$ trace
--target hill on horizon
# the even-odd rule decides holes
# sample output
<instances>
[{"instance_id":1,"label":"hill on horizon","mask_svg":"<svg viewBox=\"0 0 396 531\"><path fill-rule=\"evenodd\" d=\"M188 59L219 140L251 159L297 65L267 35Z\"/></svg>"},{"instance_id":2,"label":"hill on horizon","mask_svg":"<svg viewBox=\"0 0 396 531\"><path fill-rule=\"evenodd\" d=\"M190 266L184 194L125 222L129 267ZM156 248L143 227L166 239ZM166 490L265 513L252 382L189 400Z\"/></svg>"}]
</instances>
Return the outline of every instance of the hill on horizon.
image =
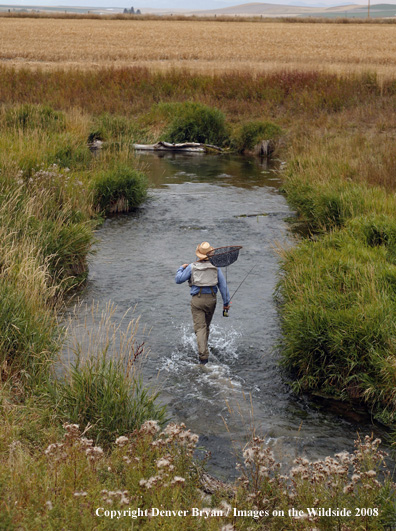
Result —
<instances>
[{"instance_id":1,"label":"hill on horizon","mask_svg":"<svg viewBox=\"0 0 396 531\"><path fill-rule=\"evenodd\" d=\"M253 2L232 5L226 0L200 0L200 9L196 8L197 4L196 0L147 0L139 1L135 4L133 0L120 0L120 5L128 1L129 5L113 7L108 5L109 0L59 0L59 5L54 5L53 0L41 0L40 5L33 4L34 0L27 0L20 4L8 4L0 5L0 11L8 11L33 10L37 11L83 13L89 11L93 13L122 13L125 7L139 9L144 14L168 15L172 14L205 16L288 17L323 17L327 18L342 17L350 17L363 18L368 16L368 4L361 5L353 3L341 5L336 1L329 5L332 0L293 0L289 3L279 0L283 3ZM379 4L370 4L370 16L374 18L396 18L396 5L383 3ZM73 2L73 5L67 5L68 1ZM150 2L151 6L143 5Z\"/></svg>"}]
</instances>

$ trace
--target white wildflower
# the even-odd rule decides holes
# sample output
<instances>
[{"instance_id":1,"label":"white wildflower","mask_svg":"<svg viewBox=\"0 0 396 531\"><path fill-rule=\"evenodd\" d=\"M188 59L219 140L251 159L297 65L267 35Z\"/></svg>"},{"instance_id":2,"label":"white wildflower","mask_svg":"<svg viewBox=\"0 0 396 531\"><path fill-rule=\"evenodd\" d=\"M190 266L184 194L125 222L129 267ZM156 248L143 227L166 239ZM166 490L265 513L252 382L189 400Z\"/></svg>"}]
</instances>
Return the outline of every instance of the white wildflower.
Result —
<instances>
[{"instance_id":1,"label":"white wildflower","mask_svg":"<svg viewBox=\"0 0 396 531\"><path fill-rule=\"evenodd\" d=\"M173 480L172 480L170 484L173 485L179 484L183 484L185 483L185 479L179 476L175 476Z\"/></svg>"},{"instance_id":2,"label":"white wildflower","mask_svg":"<svg viewBox=\"0 0 396 531\"><path fill-rule=\"evenodd\" d=\"M52 455L57 452L57 450L63 447L64 446L63 443L53 443L49 445L45 451L44 450L45 455L49 456Z\"/></svg>"},{"instance_id":3,"label":"white wildflower","mask_svg":"<svg viewBox=\"0 0 396 531\"><path fill-rule=\"evenodd\" d=\"M141 426L140 431L143 433L145 433L153 435L157 433L160 429L158 425L158 422L154 420L148 420Z\"/></svg>"},{"instance_id":4,"label":"white wildflower","mask_svg":"<svg viewBox=\"0 0 396 531\"><path fill-rule=\"evenodd\" d=\"M156 461L157 468L162 468L169 467L171 463L171 462L169 459L165 458L161 458Z\"/></svg>"},{"instance_id":5,"label":"white wildflower","mask_svg":"<svg viewBox=\"0 0 396 531\"><path fill-rule=\"evenodd\" d=\"M89 448L85 451L87 458L91 461L95 461L101 458L104 454L103 449L99 447L94 447L90 448Z\"/></svg>"},{"instance_id":6,"label":"white wildflower","mask_svg":"<svg viewBox=\"0 0 396 531\"><path fill-rule=\"evenodd\" d=\"M121 447L125 446L128 442L129 441L128 437L124 436L121 436L116 439L115 444L120 447Z\"/></svg>"}]
</instances>

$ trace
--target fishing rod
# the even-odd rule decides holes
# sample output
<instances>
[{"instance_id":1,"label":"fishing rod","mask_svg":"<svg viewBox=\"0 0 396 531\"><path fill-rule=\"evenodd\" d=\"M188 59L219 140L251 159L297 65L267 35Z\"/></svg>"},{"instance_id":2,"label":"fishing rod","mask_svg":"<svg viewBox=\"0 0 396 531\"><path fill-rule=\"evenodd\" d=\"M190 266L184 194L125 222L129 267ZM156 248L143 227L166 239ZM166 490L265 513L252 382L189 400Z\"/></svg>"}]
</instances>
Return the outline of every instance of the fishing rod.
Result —
<instances>
[{"instance_id":1,"label":"fishing rod","mask_svg":"<svg viewBox=\"0 0 396 531\"><path fill-rule=\"evenodd\" d=\"M240 283L234 292L230 299L229 303L230 305L231 301L239 289L246 279L256 266L256 263L249 271ZM224 317L228 317L228 310L224 309L223 310L223 315Z\"/></svg>"}]
</instances>

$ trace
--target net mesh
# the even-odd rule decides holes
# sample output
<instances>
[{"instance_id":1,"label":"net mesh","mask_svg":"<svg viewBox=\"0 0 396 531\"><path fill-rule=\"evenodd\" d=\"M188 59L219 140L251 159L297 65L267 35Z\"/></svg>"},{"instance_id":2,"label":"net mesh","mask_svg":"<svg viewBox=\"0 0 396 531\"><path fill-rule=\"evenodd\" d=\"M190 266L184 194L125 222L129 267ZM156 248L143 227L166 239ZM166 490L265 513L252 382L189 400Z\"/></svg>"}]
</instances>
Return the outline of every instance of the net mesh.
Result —
<instances>
[{"instance_id":1,"label":"net mesh","mask_svg":"<svg viewBox=\"0 0 396 531\"><path fill-rule=\"evenodd\" d=\"M216 267L226 267L230 265L236 261L238 257L240 249L243 247L241 246L229 246L217 248L212 251L208 253L209 261Z\"/></svg>"}]
</instances>

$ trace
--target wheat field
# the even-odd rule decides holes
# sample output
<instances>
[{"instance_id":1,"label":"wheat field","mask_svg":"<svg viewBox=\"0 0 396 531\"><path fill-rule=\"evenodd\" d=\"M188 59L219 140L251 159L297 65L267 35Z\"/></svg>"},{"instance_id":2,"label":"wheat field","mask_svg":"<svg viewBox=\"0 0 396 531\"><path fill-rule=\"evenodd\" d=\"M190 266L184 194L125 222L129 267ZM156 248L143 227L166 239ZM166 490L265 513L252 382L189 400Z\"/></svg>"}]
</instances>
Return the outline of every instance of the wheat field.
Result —
<instances>
[{"instance_id":1,"label":"wheat field","mask_svg":"<svg viewBox=\"0 0 396 531\"><path fill-rule=\"evenodd\" d=\"M318 70L340 73L374 71L382 78L394 77L396 62L396 25L364 24L321 24L266 22L232 22L177 20L124 20L0 18L0 64L48 68L68 67L87 68L138 66L146 66L152 69L182 68L209 73L232 71L266 72L281 69Z\"/></svg>"}]
</instances>

